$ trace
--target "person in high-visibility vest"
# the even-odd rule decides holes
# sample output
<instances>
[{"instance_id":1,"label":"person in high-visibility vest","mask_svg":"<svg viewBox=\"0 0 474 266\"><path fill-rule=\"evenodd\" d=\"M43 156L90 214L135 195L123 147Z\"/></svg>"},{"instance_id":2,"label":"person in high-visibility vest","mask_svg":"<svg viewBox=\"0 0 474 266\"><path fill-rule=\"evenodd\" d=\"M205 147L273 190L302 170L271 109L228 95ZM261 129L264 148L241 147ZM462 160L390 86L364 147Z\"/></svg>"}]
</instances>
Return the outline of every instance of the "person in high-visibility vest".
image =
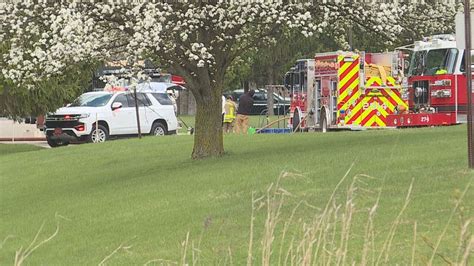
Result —
<instances>
[{"instance_id":1,"label":"person in high-visibility vest","mask_svg":"<svg viewBox=\"0 0 474 266\"><path fill-rule=\"evenodd\" d=\"M437 70L435 74L436 75L441 75L446 74L449 72L445 69L440 68L440 69Z\"/></svg>"},{"instance_id":2,"label":"person in high-visibility vest","mask_svg":"<svg viewBox=\"0 0 474 266\"><path fill-rule=\"evenodd\" d=\"M237 105L236 104L233 100L233 96L228 96L224 106L225 113L224 116L224 123L223 127L224 133L229 133L233 132L234 122L235 122Z\"/></svg>"}]
</instances>

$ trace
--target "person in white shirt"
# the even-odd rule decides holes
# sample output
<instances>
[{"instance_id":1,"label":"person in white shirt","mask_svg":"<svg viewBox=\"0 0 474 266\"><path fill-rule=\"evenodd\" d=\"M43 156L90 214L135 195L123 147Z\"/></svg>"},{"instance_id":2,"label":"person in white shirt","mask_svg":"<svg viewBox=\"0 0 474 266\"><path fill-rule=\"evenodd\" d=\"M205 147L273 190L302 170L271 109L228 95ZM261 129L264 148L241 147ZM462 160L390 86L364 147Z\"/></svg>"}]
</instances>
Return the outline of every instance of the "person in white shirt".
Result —
<instances>
[{"instance_id":1,"label":"person in white shirt","mask_svg":"<svg viewBox=\"0 0 474 266\"><path fill-rule=\"evenodd\" d=\"M224 124L225 108L226 100L226 99L224 95L222 95L222 117L221 122L222 120L222 127Z\"/></svg>"},{"instance_id":2,"label":"person in white shirt","mask_svg":"<svg viewBox=\"0 0 474 266\"><path fill-rule=\"evenodd\" d=\"M177 113L177 103L176 99L177 97L174 91L172 90L167 90L167 94L168 92L169 97L172 102L174 109L176 115Z\"/></svg>"}]
</instances>

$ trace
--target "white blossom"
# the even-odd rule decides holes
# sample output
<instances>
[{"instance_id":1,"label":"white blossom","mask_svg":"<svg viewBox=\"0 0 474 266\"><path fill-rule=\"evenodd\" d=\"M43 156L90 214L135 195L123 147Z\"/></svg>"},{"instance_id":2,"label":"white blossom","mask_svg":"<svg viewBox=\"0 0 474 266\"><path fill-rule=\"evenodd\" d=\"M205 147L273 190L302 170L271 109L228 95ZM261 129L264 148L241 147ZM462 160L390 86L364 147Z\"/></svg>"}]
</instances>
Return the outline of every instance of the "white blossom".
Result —
<instances>
[{"instance_id":1,"label":"white blossom","mask_svg":"<svg viewBox=\"0 0 474 266\"><path fill-rule=\"evenodd\" d=\"M206 69L211 76L223 71L223 55L230 61L257 45L262 46L276 41L269 32L283 33L295 30L308 37L318 34L330 35L343 49L348 47L346 30L351 27L359 27L367 33L379 37L381 42L390 46L403 34L427 34L452 30L452 24L448 23L456 7L441 4L420 6L413 4L383 4L366 6L358 2L346 1L299 4L284 4L280 1L221 1L211 4L196 4L183 0L180 4L137 1L108 1L91 4L87 1L59 2L8 2L0 13L0 40L9 47L0 57L3 77L19 84L30 84L64 72L73 64L111 60L130 57L139 60L151 55L178 67L183 63L192 76L197 76L197 70ZM432 14L444 14L434 18Z\"/></svg>"}]
</instances>

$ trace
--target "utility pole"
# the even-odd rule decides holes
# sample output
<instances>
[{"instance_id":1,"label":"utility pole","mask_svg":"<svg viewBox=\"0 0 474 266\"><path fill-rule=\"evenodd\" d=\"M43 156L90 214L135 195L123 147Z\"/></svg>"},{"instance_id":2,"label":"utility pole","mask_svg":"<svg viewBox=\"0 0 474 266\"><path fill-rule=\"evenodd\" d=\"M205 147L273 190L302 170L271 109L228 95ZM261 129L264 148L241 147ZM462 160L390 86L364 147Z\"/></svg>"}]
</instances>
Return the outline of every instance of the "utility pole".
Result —
<instances>
[{"instance_id":1,"label":"utility pole","mask_svg":"<svg viewBox=\"0 0 474 266\"><path fill-rule=\"evenodd\" d=\"M467 99L467 124L468 130L467 134L468 150L468 165L470 169L474 168L474 151L473 134L472 111L472 86L471 53L471 35L470 0L464 0L464 11L465 33L465 63L466 77Z\"/></svg>"},{"instance_id":2,"label":"utility pole","mask_svg":"<svg viewBox=\"0 0 474 266\"><path fill-rule=\"evenodd\" d=\"M137 98L137 94L136 87L135 85L133 89L135 105L136 117L137 122L138 134L139 139L141 139L142 136L141 135L140 118L139 115L139 103Z\"/></svg>"}]
</instances>

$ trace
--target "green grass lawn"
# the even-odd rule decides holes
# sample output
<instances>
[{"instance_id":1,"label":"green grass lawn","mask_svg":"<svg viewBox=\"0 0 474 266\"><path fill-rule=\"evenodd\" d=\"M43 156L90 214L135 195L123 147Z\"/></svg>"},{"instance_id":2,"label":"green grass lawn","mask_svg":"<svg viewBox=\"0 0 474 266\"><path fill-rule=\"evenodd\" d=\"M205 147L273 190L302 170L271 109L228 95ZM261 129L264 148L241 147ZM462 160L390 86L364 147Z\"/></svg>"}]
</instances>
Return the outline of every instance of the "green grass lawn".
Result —
<instances>
[{"instance_id":1,"label":"green grass lawn","mask_svg":"<svg viewBox=\"0 0 474 266\"><path fill-rule=\"evenodd\" d=\"M449 222L434 259L434 264L461 261L463 253L458 254L460 223L474 217L474 188L467 190L460 206L451 217L459 198L474 176L473 171L467 171L466 126L353 132L313 133L239 136L225 135L226 155L222 158L194 161L190 159L193 141L192 136L175 136L111 141L103 144L88 144L7 154L0 157L0 265L13 265L16 251L27 248L44 222L44 227L36 243L53 234L59 221L59 231L55 237L38 248L24 261L28 265L97 265L106 258L109 265L133 265L159 259L193 264L193 252L200 265L219 264L245 264L247 259L252 211L252 192L255 198L265 196L269 185L276 182L283 170L297 174L281 179L275 192L255 203L252 252L257 265L262 263L262 238L267 244L272 235L270 264L275 265L286 257L295 264L300 264L302 250L307 246L305 235L322 213L334 189L351 166L351 170L333 197L325 223L329 229L324 233L319 257L325 261L343 243L347 243L347 265L354 260L360 265L365 236L370 235L369 262L376 261L393 229L393 238L390 242L388 264L411 264L414 243L415 264L426 264L431 258L433 248ZM379 197L372 228L366 234L368 211L377 201ZM286 194L279 215L267 220L267 213L275 214L281 194ZM406 210L397 218L404 204L411 182L413 187ZM272 221L276 224L274 231L265 230ZM355 176L357 189L349 188ZM467 234L473 230L472 224L467 226Z\"/></svg>"},{"instance_id":2,"label":"green grass lawn","mask_svg":"<svg viewBox=\"0 0 474 266\"><path fill-rule=\"evenodd\" d=\"M34 151L42 149L41 147L25 144L4 144L0 143L0 156L10 155L14 153L23 152Z\"/></svg>"},{"instance_id":3,"label":"green grass lawn","mask_svg":"<svg viewBox=\"0 0 474 266\"><path fill-rule=\"evenodd\" d=\"M269 126L271 128L285 128L287 127L288 119L283 119L284 117L283 115L277 116L278 115L270 116L251 115L250 117L249 115L249 126L256 128L261 128L275 121L280 120ZM182 115L178 117L182 121L188 126L190 127L194 127L195 123L195 116L186 115ZM185 134L187 129L184 125L180 132Z\"/></svg>"}]
</instances>

